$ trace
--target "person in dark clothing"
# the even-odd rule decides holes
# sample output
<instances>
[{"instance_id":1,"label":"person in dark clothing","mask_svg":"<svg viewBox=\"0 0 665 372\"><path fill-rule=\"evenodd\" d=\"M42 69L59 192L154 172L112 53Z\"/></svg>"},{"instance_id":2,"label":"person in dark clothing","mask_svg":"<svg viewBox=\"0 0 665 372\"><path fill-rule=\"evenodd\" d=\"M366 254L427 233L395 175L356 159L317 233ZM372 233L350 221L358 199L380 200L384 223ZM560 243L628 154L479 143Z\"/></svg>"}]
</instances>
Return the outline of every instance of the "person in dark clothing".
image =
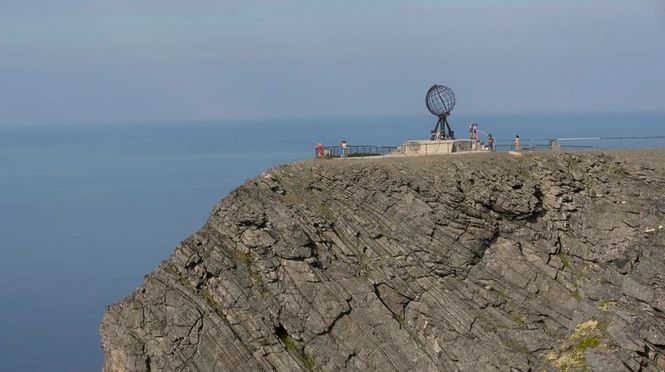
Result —
<instances>
[{"instance_id":1,"label":"person in dark clothing","mask_svg":"<svg viewBox=\"0 0 665 372\"><path fill-rule=\"evenodd\" d=\"M494 143L495 141L493 136L491 135L493 134L488 134L488 147L491 152L493 152L495 151L495 147Z\"/></svg>"}]
</instances>

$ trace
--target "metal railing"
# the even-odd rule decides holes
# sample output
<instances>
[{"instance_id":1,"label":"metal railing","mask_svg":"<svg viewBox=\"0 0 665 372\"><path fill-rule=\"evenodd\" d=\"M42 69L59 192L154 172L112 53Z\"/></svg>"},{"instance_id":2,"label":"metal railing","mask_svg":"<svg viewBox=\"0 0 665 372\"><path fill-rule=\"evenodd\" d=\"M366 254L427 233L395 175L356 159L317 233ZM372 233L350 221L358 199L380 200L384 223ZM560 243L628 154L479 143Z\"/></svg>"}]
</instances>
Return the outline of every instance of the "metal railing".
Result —
<instances>
[{"instance_id":1,"label":"metal railing","mask_svg":"<svg viewBox=\"0 0 665 372\"><path fill-rule=\"evenodd\" d=\"M521 150L542 151L557 149L569 150L580 149L613 149L646 148L660 148L665 147L665 136L652 136L648 137L623 137L569 138L541 139L523 139L521 145ZM496 146L498 151L508 151L515 150L515 145L511 142L499 142Z\"/></svg>"},{"instance_id":2,"label":"metal railing","mask_svg":"<svg viewBox=\"0 0 665 372\"><path fill-rule=\"evenodd\" d=\"M383 156L388 154L397 149L397 146L368 145L367 145L347 145L346 154L347 157L360 157ZM340 146L329 146L324 148L324 158L336 158L341 157L342 152ZM316 156L316 150L315 153Z\"/></svg>"},{"instance_id":3,"label":"metal railing","mask_svg":"<svg viewBox=\"0 0 665 372\"><path fill-rule=\"evenodd\" d=\"M582 138L555 138L551 139L525 138L521 140L521 151L537 151L585 149L610 149L633 148L665 148L665 136L660 136L610 137ZM416 153L424 155L436 154L442 152L439 148L444 145L434 142L430 143L426 142L415 141L405 143L399 146L375 145L347 145L347 157L365 157L384 156L391 153L408 155ZM450 144L452 152L465 152L474 151L469 140L457 140ZM341 148L337 146L324 147L324 158L341 158ZM514 143L505 140L495 142L495 151L500 152L515 150ZM418 147L418 151L414 151L409 146ZM487 146L487 143L481 143L481 145Z\"/></svg>"}]
</instances>

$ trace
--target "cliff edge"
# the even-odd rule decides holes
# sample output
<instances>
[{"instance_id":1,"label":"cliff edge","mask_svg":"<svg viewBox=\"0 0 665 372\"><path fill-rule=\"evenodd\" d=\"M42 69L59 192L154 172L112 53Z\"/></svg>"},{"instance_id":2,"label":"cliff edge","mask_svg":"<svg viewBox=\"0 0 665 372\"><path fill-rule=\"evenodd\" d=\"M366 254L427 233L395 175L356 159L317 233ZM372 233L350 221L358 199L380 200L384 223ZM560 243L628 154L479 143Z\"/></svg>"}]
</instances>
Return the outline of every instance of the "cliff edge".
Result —
<instances>
[{"instance_id":1,"label":"cliff edge","mask_svg":"<svg viewBox=\"0 0 665 372\"><path fill-rule=\"evenodd\" d=\"M308 161L276 167L236 189L215 207L204 227L179 245L173 254L146 277L144 284L122 302L109 307L100 327L106 371L368 371L522 371L539 370L657 371L665 369L665 151L634 152L536 153L517 158L501 154L335 161Z\"/></svg>"}]
</instances>

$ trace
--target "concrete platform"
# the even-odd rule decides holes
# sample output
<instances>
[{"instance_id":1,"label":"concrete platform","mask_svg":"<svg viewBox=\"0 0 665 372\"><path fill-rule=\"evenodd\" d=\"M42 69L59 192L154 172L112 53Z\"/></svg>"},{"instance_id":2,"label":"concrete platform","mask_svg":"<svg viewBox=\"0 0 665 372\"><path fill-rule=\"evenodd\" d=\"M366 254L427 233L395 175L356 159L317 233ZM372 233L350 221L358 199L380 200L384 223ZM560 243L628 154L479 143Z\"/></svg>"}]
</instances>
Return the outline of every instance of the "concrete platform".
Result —
<instances>
[{"instance_id":1,"label":"concrete platform","mask_svg":"<svg viewBox=\"0 0 665 372\"><path fill-rule=\"evenodd\" d=\"M486 152L488 151L478 140L462 139L457 140L415 140L406 142L395 151L395 155L410 156L440 155L457 153L480 152Z\"/></svg>"}]
</instances>

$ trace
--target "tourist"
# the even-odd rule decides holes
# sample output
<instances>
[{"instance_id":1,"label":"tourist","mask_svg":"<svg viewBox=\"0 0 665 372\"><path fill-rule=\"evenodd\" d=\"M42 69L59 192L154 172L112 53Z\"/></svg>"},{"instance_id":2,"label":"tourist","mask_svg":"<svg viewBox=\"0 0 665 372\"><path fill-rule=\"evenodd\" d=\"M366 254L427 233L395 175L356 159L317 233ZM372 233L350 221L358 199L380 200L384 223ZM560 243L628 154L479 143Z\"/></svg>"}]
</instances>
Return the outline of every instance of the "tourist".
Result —
<instances>
[{"instance_id":1,"label":"tourist","mask_svg":"<svg viewBox=\"0 0 665 372\"><path fill-rule=\"evenodd\" d=\"M347 149L348 145L346 140L342 140L342 141L340 144L341 154L341 158L345 158L348 156Z\"/></svg>"},{"instance_id":2,"label":"tourist","mask_svg":"<svg viewBox=\"0 0 665 372\"><path fill-rule=\"evenodd\" d=\"M324 146L323 144L319 142L316 146L316 154L317 158L322 159L324 156Z\"/></svg>"},{"instance_id":3,"label":"tourist","mask_svg":"<svg viewBox=\"0 0 665 372\"><path fill-rule=\"evenodd\" d=\"M472 123L471 125L470 123L469 130L470 140L478 140L478 124L476 123Z\"/></svg>"},{"instance_id":4,"label":"tourist","mask_svg":"<svg viewBox=\"0 0 665 372\"><path fill-rule=\"evenodd\" d=\"M494 138L492 135L493 134L488 134L488 147L491 152L493 152L495 151Z\"/></svg>"},{"instance_id":5,"label":"tourist","mask_svg":"<svg viewBox=\"0 0 665 372\"><path fill-rule=\"evenodd\" d=\"M319 142L316 147L316 149L317 157L322 158L324 157L324 146L323 144Z\"/></svg>"},{"instance_id":6,"label":"tourist","mask_svg":"<svg viewBox=\"0 0 665 372\"><path fill-rule=\"evenodd\" d=\"M521 141L519 135L516 135L513 142L514 147L515 151L521 151Z\"/></svg>"}]
</instances>

